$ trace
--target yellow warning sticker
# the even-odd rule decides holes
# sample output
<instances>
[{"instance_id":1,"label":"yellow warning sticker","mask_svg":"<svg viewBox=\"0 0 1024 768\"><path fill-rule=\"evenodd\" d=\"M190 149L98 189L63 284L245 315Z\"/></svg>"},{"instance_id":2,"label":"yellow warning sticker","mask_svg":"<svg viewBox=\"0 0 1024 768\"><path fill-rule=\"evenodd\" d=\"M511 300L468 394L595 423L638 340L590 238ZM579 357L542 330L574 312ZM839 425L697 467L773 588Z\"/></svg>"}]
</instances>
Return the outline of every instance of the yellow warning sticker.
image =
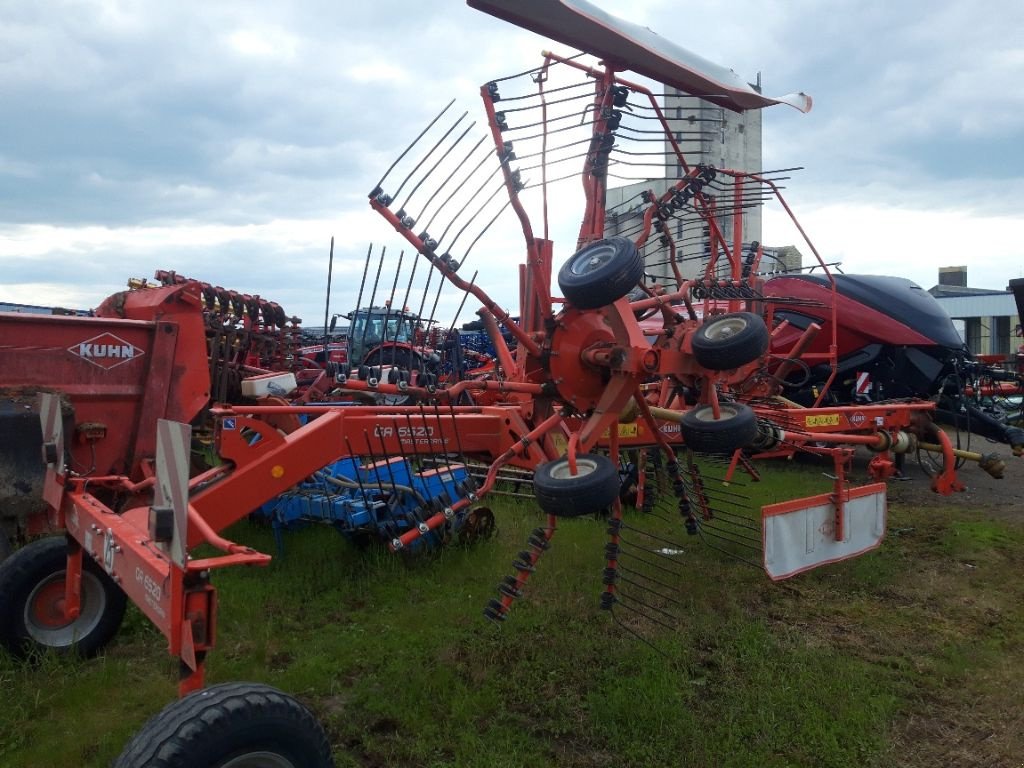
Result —
<instances>
[{"instance_id":1,"label":"yellow warning sticker","mask_svg":"<svg viewBox=\"0 0 1024 768\"><path fill-rule=\"evenodd\" d=\"M621 438L630 438L637 437L639 433L639 427L637 423L618 424L618 436ZM610 430L606 429L602 434L602 438L606 439L610 437Z\"/></svg>"},{"instance_id":2,"label":"yellow warning sticker","mask_svg":"<svg viewBox=\"0 0 1024 768\"><path fill-rule=\"evenodd\" d=\"M809 415L805 417L805 425L808 427L823 426L837 426L840 422L840 415L837 413L831 414Z\"/></svg>"}]
</instances>

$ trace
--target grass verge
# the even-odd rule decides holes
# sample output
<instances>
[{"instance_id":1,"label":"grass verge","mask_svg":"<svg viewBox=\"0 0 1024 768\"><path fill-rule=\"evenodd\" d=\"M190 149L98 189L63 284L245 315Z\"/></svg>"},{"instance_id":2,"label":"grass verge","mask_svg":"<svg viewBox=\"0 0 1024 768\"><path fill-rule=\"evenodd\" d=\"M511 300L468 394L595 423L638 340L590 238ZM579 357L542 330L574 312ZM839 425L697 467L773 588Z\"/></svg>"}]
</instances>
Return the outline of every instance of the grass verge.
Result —
<instances>
[{"instance_id":1,"label":"grass verge","mask_svg":"<svg viewBox=\"0 0 1024 768\"><path fill-rule=\"evenodd\" d=\"M591 518L565 522L507 623L498 628L485 623L480 611L541 516L527 505L498 507L499 532L492 541L409 559L349 546L329 530L309 529L286 537L286 552L267 569L233 569L217 575L221 606L218 647L208 663L208 681L266 681L296 695L314 710L329 732L339 766L857 766L1017 766L1024 752L1024 529L939 502L934 509L893 507L889 536L879 551L774 586L760 573L701 547L695 539L683 552L691 576L678 589L689 610L682 626L655 632L657 651L622 632L597 609L605 526ZM144 721L174 697L175 663L164 654L162 637L132 608L122 632L102 658L84 662L47 656L31 667L0 656L0 766L107 766ZM768 502L806 480L807 468L782 471L763 492ZM231 536L273 552L270 533L241 523Z\"/></svg>"}]
</instances>

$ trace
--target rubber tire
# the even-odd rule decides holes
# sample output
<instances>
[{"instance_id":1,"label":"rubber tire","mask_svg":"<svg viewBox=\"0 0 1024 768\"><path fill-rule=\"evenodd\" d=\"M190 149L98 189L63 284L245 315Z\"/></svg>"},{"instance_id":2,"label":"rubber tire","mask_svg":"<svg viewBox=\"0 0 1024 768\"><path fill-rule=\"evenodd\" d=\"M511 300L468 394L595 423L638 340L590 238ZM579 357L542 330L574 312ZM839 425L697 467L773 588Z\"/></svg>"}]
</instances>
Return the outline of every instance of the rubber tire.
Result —
<instances>
[{"instance_id":1,"label":"rubber tire","mask_svg":"<svg viewBox=\"0 0 1024 768\"><path fill-rule=\"evenodd\" d=\"M91 557L83 555L83 578L86 572L94 577L103 593L104 602L97 624L88 632L69 645L55 646L41 643L30 635L25 624L26 605L34 589L44 581L67 570L67 541L65 537L49 537L31 542L16 551L0 564L0 644L16 657L24 658L45 650L85 657L93 656L103 649L116 634L122 622L127 602L126 595Z\"/></svg>"},{"instance_id":2,"label":"rubber tire","mask_svg":"<svg viewBox=\"0 0 1024 768\"><path fill-rule=\"evenodd\" d=\"M389 366L409 370L415 367L420 371L424 371L424 364L421 356L405 348L399 347L392 347L385 349L379 348L369 352L363 364L373 367Z\"/></svg>"},{"instance_id":3,"label":"rubber tire","mask_svg":"<svg viewBox=\"0 0 1024 768\"><path fill-rule=\"evenodd\" d=\"M756 314L748 312L737 312L713 317L706 321L697 329L692 338L692 347L693 355L698 364L707 369L717 371L730 370L754 361L766 352L769 346L769 332L763 318ZM724 329L735 325L740 325L739 329L725 335L721 335Z\"/></svg>"},{"instance_id":4,"label":"rubber tire","mask_svg":"<svg viewBox=\"0 0 1024 768\"><path fill-rule=\"evenodd\" d=\"M576 457L578 475L569 475L568 460L565 456L538 466L535 471L533 482L535 498L543 511L554 516L571 518L595 513L605 509L619 496L620 480L618 470L614 462L606 456L595 454L581 454Z\"/></svg>"},{"instance_id":5,"label":"rubber tire","mask_svg":"<svg viewBox=\"0 0 1024 768\"><path fill-rule=\"evenodd\" d=\"M215 768L249 752L261 752L288 759L296 768L334 768L330 744L322 727L309 710L292 697L272 687L260 684L235 682L217 685L194 692L169 705L150 719L125 747L112 768Z\"/></svg>"},{"instance_id":6,"label":"rubber tire","mask_svg":"<svg viewBox=\"0 0 1024 768\"><path fill-rule=\"evenodd\" d=\"M607 305L626 295L642 280L644 270L642 257L634 242L624 237L610 237L587 245L567 260L562 266L558 275L558 283L564 298L577 309L596 309Z\"/></svg>"},{"instance_id":7,"label":"rubber tire","mask_svg":"<svg viewBox=\"0 0 1024 768\"><path fill-rule=\"evenodd\" d=\"M747 446L758 436L758 422L755 412L748 406L738 403L720 403L721 418L717 420L713 419L711 405L700 405L683 413L680 423L681 435L686 446L697 453L714 454L731 454L737 449Z\"/></svg>"},{"instance_id":8,"label":"rubber tire","mask_svg":"<svg viewBox=\"0 0 1024 768\"><path fill-rule=\"evenodd\" d=\"M414 363L417 370L424 373L424 363L421 356L404 348L393 347L388 349L376 349L367 356L365 364L371 367L381 367L385 365L407 370L412 370ZM408 405L415 403L415 398L411 395L378 395L378 401L384 405Z\"/></svg>"}]
</instances>

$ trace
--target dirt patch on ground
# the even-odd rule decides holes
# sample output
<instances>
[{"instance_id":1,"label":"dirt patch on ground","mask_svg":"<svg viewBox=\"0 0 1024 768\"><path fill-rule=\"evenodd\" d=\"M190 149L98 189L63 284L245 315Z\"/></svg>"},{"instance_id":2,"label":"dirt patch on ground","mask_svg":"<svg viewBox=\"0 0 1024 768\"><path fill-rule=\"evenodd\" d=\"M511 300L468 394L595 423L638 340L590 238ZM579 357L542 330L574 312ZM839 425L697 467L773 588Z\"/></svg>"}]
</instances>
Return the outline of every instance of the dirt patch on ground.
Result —
<instances>
[{"instance_id":1,"label":"dirt patch on ground","mask_svg":"<svg viewBox=\"0 0 1024 768\"><path fill-rule=\"evenodd\" d=\"M893 478L888 485L889 504L942 508L965 507L981 512L994 519L1007 520L1024 524L1024 457L1014 457L1009 448L975 439L970 448L980 453L997 453L1006 465L1002 480L993 478L972 461L967 461L956 471L966 490L944 496L931 490L931 478L925 471L933 469L923 453L920 464L915 454L908 454L905 460L902 478ZM858 455L855 464L855 471L860 479L865 476L869 454Z\"/></svg>"}]
</instances>

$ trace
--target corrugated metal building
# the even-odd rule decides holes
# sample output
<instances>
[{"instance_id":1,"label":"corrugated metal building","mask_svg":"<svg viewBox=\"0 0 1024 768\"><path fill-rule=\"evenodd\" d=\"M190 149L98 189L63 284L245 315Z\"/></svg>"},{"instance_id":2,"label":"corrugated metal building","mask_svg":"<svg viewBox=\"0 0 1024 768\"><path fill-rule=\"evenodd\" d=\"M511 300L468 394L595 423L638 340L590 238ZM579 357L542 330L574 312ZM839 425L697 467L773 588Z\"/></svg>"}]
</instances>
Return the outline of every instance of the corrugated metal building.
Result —
<instances>
[{"instance_id":1,"label":"corrugated metal building","mask_svg":"<svg viewBox=\"0 0 1024 768\"><path fill-rule=\"evenodd\" d=\"M1021 322L1014 296L1008 291L967 287L967 270L965 266L939 268L939 283L928 290L950 316L971 352L977 355L1008 355L1016 351L1022 340L1019 336Z\"/></svg>"}]
</instances>

